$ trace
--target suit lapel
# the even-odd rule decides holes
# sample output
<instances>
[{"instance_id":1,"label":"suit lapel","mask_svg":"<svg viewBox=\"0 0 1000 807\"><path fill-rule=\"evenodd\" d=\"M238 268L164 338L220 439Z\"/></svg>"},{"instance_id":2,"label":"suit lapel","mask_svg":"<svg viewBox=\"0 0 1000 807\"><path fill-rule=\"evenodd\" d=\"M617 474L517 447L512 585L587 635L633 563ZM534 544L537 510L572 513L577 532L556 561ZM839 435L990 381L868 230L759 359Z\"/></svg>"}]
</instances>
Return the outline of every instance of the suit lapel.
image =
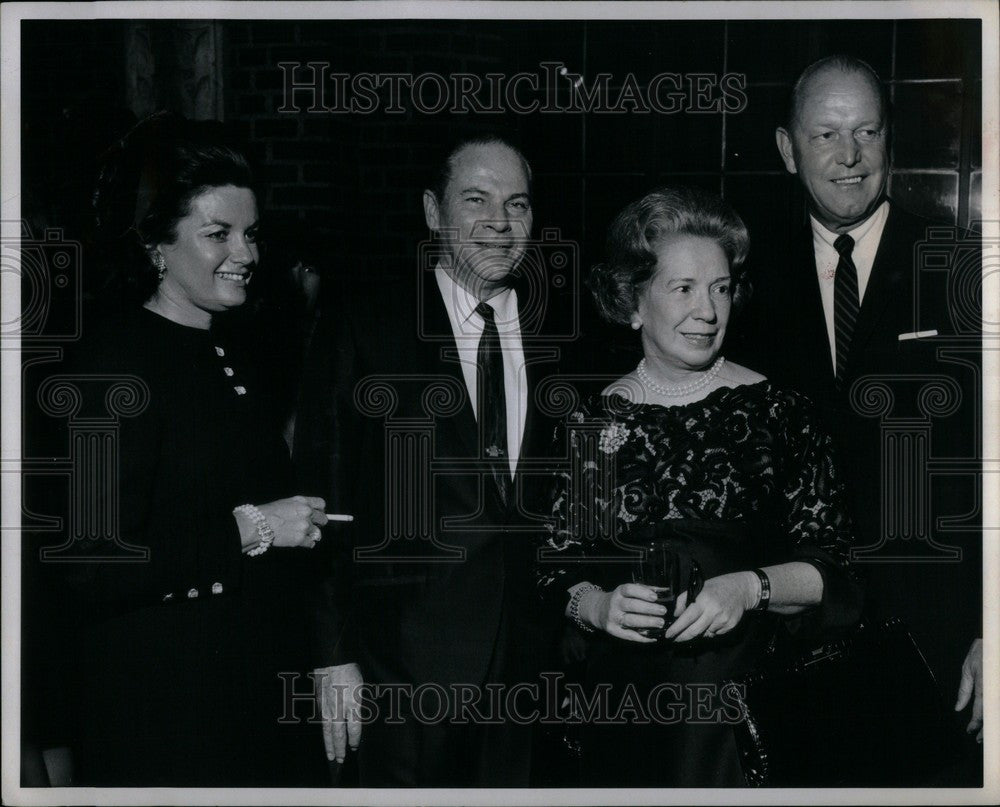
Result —
<instances>
[{"instance_id":1,"label":"suit lapel","mask_svg":"<svg viewBox=\"0 0 1000 807\"><path fill-rule=\"evenodd\" d=\"M774 349L784 351L794 364L789 370L789 377L803 379L803 388L820 395L827 395L833 388L834 370L819 283L811 228L807 227L802 233L797 246L794 276L788 280L787 294L782 297L785 306L796 326L788 336L794 343L786 345L775 345Z\"/></svg>"},{"instance_id":2,"label":"suit lapel","mask_svg":"<svg viewBox=\"0 0 1000 807\"><path fill-rule=\"evenodd\" d=\"M540 385L552 372L559 357L559 347L552 345L549 339L555 328L554 322L560 313L552 307L557 297L546 298L544 311L538 312L532 304L537 301L538 289L547 283L546 277L528 278L525 273L527 268L522 266L515 279L514 288L517 294L522 349L525 363L526 393L526 410L517 471L521 472L521 458L536 458L544 455L551 436L546 427L552 424L539 410L536 397Z\"/></svg>"},{"instance_id":3,"label":"suit lapel","mask_svg":"<svg viewBox=\"0 0 1000 807\"><path fill-rule=\"evenodd\" d=\"M461 390L467 391L465 380L450 320L433 271L423 271L419 308L422 314L418 327L417 337L422 347L422 366L430 376L444 374L458 384ZM455 416L435 418L438 440L445 438L448 432L455 432L464 447L466 456L479 457L478 427L470 397L466 395L464 404Z\"/></svg>"},{"instance_id":4,"label":"suit lapel","mask_svg":"<svg viewBox=\"0 0 1000 807\"><path fill-rule=\"evenodd\" d=\"M423 347L422 365L429 374L445 373L466 389L465 382L450 321L433 271L426 271L422 280L420 306L423 316L417 336ZM547 312L536 332L521 335L527 388L525 419L515 476L519 475L523 469L532 472L531 463L522 464L521 459L542 457L549 437L545 428L550 422L538 412L534 398L539 385L558 357L558 351L551 346L539 345L539 337L545 333L551 319ZM457 439L461 441L467 456L479 457L479 426L469 399L459 413L452 418L439 418L436 422L439 433L457 432ZM515 283L520 320L531 290L523 283ZM486 488L498 507L500 500L493 484L486 484ZM488 465L481 462L480 466L488 479L491 473Z\"/></svg>"},{"instance_id":5,"label":"suit lapel","mask_svg":"<svg viewBox=\"0 0 1000 807\"><path fill-rule=\"evenodd\" d=\"M830 350L829 334L827 330L812 238L812 232L810 228L802 245L803 260L808 269L802 291L802 298L803 305L799 308L803 325L802 330L802 337L807 340L808 348L806 355L817 357L813 363L817 373L827 380L833 379L835 373Z\"/></svg>"},{"instance_id":6,"label":"suit lapel","mask_svg":"<svg viewBox=\"0 0 1000 807\"><path fill-rule=\"evenodd\" d=\"M856 365L859 354L864 351L890 300L898 298L902 292L904 273L908 267L895 260L895 246L898 239L900 221L894 207L890 206L889 213L873 264L872 270L855 327L848 363L849 370Z\"/></svg>"},{"instance_id":7,"label":"suit lapel","mask_svg":"<svg viewBox=\"0 0 1000 807\"><path fill-rule=\"evenodd\" d=\"M425 272L421 304L424 316L419 337L425 346L425 366L431 374L445 373L461 385L461 390L467 390L453 330L434 272ZM436 419L436 428L440 443L448 443L448 435L453 435L451 445L457 440L463 448L462 456L477 459L485 494L495 510L503 510L504 506L493 480L492 469L482 458L478 421L470 400L467 395L465 404L455 416ZM523 455L531 409L530 398L534 385L530 379L533 368L528 367L528 413L522 438L521 454Z\"/></svg>"},{"instance_id":8,"label":"suit lapel","mask_svg":"<svg viewBox=\"0 0 1000 807\"><path fill-rule=\"evenodd\" d=\"M549 507L542 501L551 483L553 429L557 421L541 404L544 398L539 395L543 384L557 373L561 353L569 348L566 341L554 341L554 335L568 332L567 320L573 301L567 297L552 295L539 299L539 288L544 289L549 281L544 274L531 278L520 275L516 284L527 390L525 421L515 479L516 509L510 512L511 518L535 523L538 513L546 513ZM538 305L544 305L544 310L538 310Z\"/></svg>"},{"instance_id":9,"label":"suit lapel","mask_svg":"<svg viewBox=\"0 0 1000 807\"><path fill-rule=\"evenodd\" d=\"M560 356L558 347L541 345L529 342L525 344L524 351L526 366L527 400L527 408L521 444L520 458L534 459L545 455L551 436L552 420L540 412L537 397L539 388L542 382L553 373L553 369ZM519 461L518 472L522 468Z\"/></svg>"},{"instance_id":10,"label":"suit lapel","mask_svg":"<svg viewBox=\"0 0 1000 807\"><path fill-rule=\"evenodd\" d=\"M531 346L525 345L522 336L522 344L525 362L526 394L526 409L517 467L517 471L521 471L521 458L532 456L534 451L534 431L536 427L536 407L533 399L539 383L542 371L539 361L533 360L534 356Z\"/></svg>"}]
</instances>

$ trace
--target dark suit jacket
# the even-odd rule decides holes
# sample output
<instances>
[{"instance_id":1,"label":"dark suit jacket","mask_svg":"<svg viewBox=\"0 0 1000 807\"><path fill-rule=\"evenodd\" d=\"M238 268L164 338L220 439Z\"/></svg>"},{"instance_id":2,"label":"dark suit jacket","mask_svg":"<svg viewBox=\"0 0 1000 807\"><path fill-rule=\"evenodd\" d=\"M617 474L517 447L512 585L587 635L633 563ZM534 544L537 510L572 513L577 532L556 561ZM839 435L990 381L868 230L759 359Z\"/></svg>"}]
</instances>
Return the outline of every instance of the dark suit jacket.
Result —
<instances>
[{"instance_id":1,"label":"dark suit jacket","mask_svg":"<svg viewBox=\"0 0 1000 807\"><path fill-rule=\"evenodd\" d=\"M975 476L980 438L980 246L968 233L921 219L891 204L851 344L844 391L836 391L809 227L783 249L771 249L757 262L746 344L731 353L770 377L815 399L837 444L839 464L844 469L857 533L853 558L860 573L868 578L868 618L900 615L906 620L945 690L953 696L962 660L971 640L980 633L982 536L978 492L982 481ZM937 330L934 337L899 340L900 334Z\"/></svg>"},{"instance_id":2,"label":"dark suit jacket","mask_svg":"<svg viewBox=\"0 0 1000 807\"><path fill-rule=\"evenodd\" d=\"M478 427L467 394L447 313L432 271L424 271L418 283L390 284L352 293L324 313L313 340L296 431L296 457L304 487L326 498L329 511L354 514L354 523L333 531L326 542L331 572L317 607L317 665L359 662L366 681L386 683L483 683L486 679L529 680L538 667L541 636L532 577L533 540L540 523L531 515L545 510L531 498L547 488L545 455L552 437L552 421L541 414L534 400L542 376L553 373L558 352L544 344L546 317L525 318L528 291L519 292L529 403L511 507L503 508L487 466L479 460Z\"/></svg>"}]
</instances>

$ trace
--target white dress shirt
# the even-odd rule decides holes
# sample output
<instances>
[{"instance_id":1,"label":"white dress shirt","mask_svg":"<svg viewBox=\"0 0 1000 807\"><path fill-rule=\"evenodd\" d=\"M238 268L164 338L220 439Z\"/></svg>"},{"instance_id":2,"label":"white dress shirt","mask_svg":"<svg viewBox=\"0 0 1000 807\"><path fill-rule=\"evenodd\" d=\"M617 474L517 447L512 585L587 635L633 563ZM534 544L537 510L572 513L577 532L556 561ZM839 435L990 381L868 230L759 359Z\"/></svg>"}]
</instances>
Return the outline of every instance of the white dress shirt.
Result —
<instances>
[{"instance_id":1,"label":"white dress shirt","mask_svg":"<svg viewBox=\"0 0 1000 807\"><path fill-rule=\"evenodd\" d=\"M815 260L832 361L836 371L836 344L834 324L834 288L836 271L839 261L839 255L834 247L834 242L840 235L829 230L810 215ZM889 203L885 200L870 217L855 228L847 232L855 242L852 258L857 271L859 298L859 307L863 300L888 214Z\"/></svg>"},{"instance_id":2,"label":"white dress shirt","mask_svg":"<svg viewBox=\"0 0 1000 807\"><path fill-rule=\"evenodd\" d=\"M519 322L517 293L512 289L505 289L486 301L494 310L497 329L502 351L506 406L507 442L511 475L515 473L518 460L527 410L527 377ZM474 413L478 420L477 378L479 342L484 329L484 319L474 310L480 301L457 283L438 264L435 269L435 276L446 308L460 358L463 375Z\"/></svg>"}]
</instances>

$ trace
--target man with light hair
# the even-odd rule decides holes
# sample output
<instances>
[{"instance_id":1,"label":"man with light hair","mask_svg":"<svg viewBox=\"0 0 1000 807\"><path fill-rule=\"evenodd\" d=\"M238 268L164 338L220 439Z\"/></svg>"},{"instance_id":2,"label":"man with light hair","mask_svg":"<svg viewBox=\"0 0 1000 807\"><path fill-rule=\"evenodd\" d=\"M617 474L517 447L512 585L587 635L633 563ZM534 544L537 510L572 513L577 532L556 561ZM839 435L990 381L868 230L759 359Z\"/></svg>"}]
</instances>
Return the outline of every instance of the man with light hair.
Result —
<instances>
[{"instance_id":1,"label":"man with light hair","mask_svg":"<svg viewBox=\"0 0 1000 807\"><path fill-rule=\"evenodd\" d=\"M981 607L982 536L976 473L930 476L925 457L888 453L886 423L907 421L926 429L929 457L977 458L979 433L980 252L977 243L955 228L911 215L888 196L890 124L887 92L875 71L863 60L836 54L806 67L793 87L787 119L776 131L777 148L788 172L798 177L807 197L810 226L781 252L761 260L749 314L748 349L771 380L806 393L817 402L837 443L846 475L856 533L854 564L867 579L867 621L899 615L907 624L945 693L958 693L956 711L973 704L966 730L982 739ZM944 263L923 260L924 251L943 226L953 234ZM953 400L936 407L927 398L938 390Z\"/></svg>"}]
</instances>

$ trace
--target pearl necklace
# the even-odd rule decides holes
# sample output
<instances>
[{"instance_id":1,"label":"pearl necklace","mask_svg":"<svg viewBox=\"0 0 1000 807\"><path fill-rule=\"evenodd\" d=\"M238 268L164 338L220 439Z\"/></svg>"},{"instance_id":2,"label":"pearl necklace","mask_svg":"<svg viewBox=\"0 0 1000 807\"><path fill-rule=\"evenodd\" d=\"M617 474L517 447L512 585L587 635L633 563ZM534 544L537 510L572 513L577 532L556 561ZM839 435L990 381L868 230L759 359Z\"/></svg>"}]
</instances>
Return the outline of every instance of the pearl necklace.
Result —
<instances>
[{"instance_id":1,"label":"pearl necklace","mask_svg":"<svg viewBox=\"0 0 1000 807\"><path fill-rule=\"evenodd\" d=\"M698 379L690 383L674 386L664 386L653 380L646 369L646 361L645 357L640 361L636 369L636 373L645 386L653 392L665 397L679 397L694 393L709 385L718 374L725 362L724 356L719 356L710 368Z\"/></svg>"}]
</instances>

